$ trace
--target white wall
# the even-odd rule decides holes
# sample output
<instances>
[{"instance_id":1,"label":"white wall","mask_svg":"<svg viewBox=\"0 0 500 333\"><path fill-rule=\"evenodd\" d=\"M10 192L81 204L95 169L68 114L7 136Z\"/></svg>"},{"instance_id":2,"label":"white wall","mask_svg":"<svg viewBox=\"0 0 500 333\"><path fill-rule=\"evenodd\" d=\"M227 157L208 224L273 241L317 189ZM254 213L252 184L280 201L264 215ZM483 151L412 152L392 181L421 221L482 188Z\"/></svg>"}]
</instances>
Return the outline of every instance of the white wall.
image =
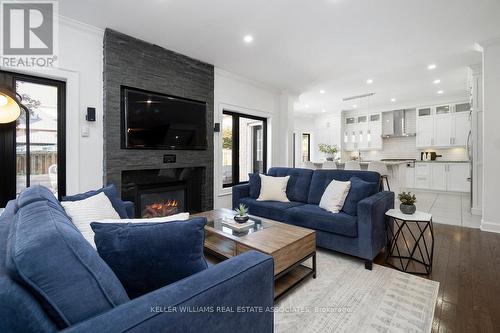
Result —
<instances>
[{"instance_id":1,"label":"white wall","mask_svg":"<svg viewBox=\"0 0 500 333\"><path fill-rule=\"evenodd\" d=\"M497 127L500 121L500 38L479 44L483 49L483 105L484 107L483 114L483 196L482 217L481 230L496 232L500 232L500 214L498 208L498 192L500 188L500 178L498 174L500 163L500 132Z\"/></svg>"},{"instance_id":2,"label":"white wall","mask_svg":"<svg viewBox=\"0 0 500 333\"><path fill-rule=\"evenodd\" d=\"M17 70L18 72L61 80L66 82L66 155L67 193L72 194L102 186L103 172L103 123L102 119L103 113L103 31L99 29L62 17L59 23L59 60L58 69L52 70ZM89 123L84 120L87 107L96 107L97 121L93 123ZM80 136L81 126L89 126L89 136L84 138ZM6 70L17 71L11 68L1 68Z\"/></svg>"},{"instance_id":3,"label":"white wall","mask_svg":"<svg viewBox=\"0 0 500 333\"><path fill-rule=\"evenodd\" d=\"M283 99L286 103L287 96L271 88L230 73L216 67L215 71L214 94L214 118L216 123L222 123L222 110L226 110L268 118L268 167L282 165L286 165L288 157L288 146L286 142L289 133L286 111L288 108L287 102L283 107ZM231 188L222 188L222 181L221 177L222 169L222 150L221 133L215 133L214 142L215 151L214 178L214 207L219 208L224 207L231 208Z\"/></svg>"}]
</instances>

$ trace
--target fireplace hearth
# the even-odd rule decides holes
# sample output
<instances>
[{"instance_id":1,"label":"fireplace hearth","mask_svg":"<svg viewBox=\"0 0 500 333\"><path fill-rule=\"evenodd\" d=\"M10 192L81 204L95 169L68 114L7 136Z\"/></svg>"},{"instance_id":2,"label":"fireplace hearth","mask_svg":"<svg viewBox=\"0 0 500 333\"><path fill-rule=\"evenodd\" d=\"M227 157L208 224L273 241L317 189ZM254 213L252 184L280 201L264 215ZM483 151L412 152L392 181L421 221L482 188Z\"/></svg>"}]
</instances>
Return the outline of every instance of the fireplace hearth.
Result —
<instances>
[{"instance_id":1,"label":"fireplace hearth","mask_svg":"<svg viewBox=\"0 0 500 333\"><path fill-rule=\"evenodd\" d=\"M196 213L201 211L202 194L201 187L204 168L186 168L143 170L131 170L123 171L122 176L122 199L135 202L135 213L137 218L145 218L162 217L184 212Z\"/></svg>"}]
</instances>

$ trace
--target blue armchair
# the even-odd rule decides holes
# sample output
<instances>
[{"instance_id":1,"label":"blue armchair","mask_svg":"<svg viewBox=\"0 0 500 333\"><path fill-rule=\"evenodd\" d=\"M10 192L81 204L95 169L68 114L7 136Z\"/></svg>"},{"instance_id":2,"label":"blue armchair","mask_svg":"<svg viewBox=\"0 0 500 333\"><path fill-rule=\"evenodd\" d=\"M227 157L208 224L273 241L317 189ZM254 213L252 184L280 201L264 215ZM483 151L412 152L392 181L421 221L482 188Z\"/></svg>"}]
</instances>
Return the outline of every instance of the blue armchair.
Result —
<instances>
[{"instance_id":1,"label":"blue armchair","mask_svg":"<svg viewBox=\"0 0 500 333\"><path fill-rule=\"evenodd\" d=\"M271 168L267 174L271 176L290 176L286 192L290 202L286 203L256 200L260 192L260 180L258 176L252 174L248 184L234 186L232 192L233 208L242 203L248 207L251 214L315 230L317 245L321 247L344 253L365 259L365 267L371 270L373 260L386 244L386 235L385 212L394 207L394 192L382 191L380 175L376 172L340 170L313 170L290 168ZM319 207L319 203L326 188L333 179L341 181L353 180L349 195L343 209L340 213L334 214Z\"/></svg>"},{"instance_id":2,"label":"blue armchair","mask_svg":"<svg viewBox=\"0 0 500 333\"><path fill-rule=\"evenodd\" d=\"M149 332L272 332L274 295L273 259L269 256L255 251L250 251L137 298L130 300L118 279L67 217L61 205L49 190L40 186L34 186L22 192L17 200L10 201L0 218L0 319L0 332Z\"/></svg>"}]
</instances>

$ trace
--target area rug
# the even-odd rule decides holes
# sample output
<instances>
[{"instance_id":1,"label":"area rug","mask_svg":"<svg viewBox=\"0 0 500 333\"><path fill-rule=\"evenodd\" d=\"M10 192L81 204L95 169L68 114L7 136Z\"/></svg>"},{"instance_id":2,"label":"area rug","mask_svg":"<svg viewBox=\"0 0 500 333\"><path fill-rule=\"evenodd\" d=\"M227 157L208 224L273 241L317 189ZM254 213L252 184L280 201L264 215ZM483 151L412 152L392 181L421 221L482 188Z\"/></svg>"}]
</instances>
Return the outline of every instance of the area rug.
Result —
<instances>
[{"instance_id":1,"label":"area rug","mask_svg":"<svg viewBox=\"0 0 500 333\"><path fill-rule=\"evenodd\" d=\"M325 251L320 251L317 258L318 274L316 279L309 279L298 286L276 304L275 315L275 332L319 333L331 332L430 332L440 283L374 264L372 271L366 270L361 260Z\"/></svg>"}]
</instances>

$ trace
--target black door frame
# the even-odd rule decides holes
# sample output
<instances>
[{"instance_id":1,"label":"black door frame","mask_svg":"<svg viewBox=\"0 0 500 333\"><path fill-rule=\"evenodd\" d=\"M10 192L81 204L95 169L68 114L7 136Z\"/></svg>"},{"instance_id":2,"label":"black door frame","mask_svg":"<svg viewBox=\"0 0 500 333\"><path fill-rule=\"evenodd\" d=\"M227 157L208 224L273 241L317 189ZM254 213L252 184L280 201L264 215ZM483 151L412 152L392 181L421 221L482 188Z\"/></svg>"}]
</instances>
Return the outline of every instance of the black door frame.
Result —
<instances>
[{"instance_id":1,"label":"black door frame","mask_svg":"<svg viewBox=\"0 0 500 333\"><path fill-rule=\"evenodd\" d=\"M232 156L232 182L228 184L223 184L223 188L228 188L237 185L242 184L248 182L240 182L239 175L239 154L240 150L239 143L239 136L240 132L239 121L239 117L243 118L255 120L262 121L263 125L263 168L264 172L267 172L267 118L239 113L224 109L223 114L232 116L232 133L233 137Z\"/></svg>"},{"instance_id":2,"label":"black door frame","mask_svg":"<svg viewBox=\"0 0 500 333\"><path fill-rule=\"evenodd\" d=\"M0 82L12 89L12 91L16 91L16 82L20 81L38 84L54 86L58 89L58 111L57 160L57 170L58 192L59 200L66 194L66 82L53 79L19 73L0 70L0 81L3 77L5 82ZM0 166L0 174L5 175L3 183L0 192L0 206L4 207L8 200L16 198L16 122L0 126L0 160L6 160L5 166ZM30 184L29 177L30 166L27 158L27 187ZM29 134L29 116L27 119L26 129ZM28 148L29 142L29 137L26 143ZM29 147L26 152L29 153Z\"/></svg>"},{"instance_id":3,"label":"black door frame","mask_svg":"<svg viewBox=\"0 0 500 333\"><path fill-rule=\"evenodd\" d=\"M302 133L302 140L301 144L303 144L303 141L306 136L307 138L308 145L307 150L307 161L310 161L311 157L311 134L309 133ZM301 160L302 160L303 155L302 157L301 155ZM304 161L300 161L303 162L305 162ZM301 146L302 148L302 145Z\"/></svg>"}]
</instances>

